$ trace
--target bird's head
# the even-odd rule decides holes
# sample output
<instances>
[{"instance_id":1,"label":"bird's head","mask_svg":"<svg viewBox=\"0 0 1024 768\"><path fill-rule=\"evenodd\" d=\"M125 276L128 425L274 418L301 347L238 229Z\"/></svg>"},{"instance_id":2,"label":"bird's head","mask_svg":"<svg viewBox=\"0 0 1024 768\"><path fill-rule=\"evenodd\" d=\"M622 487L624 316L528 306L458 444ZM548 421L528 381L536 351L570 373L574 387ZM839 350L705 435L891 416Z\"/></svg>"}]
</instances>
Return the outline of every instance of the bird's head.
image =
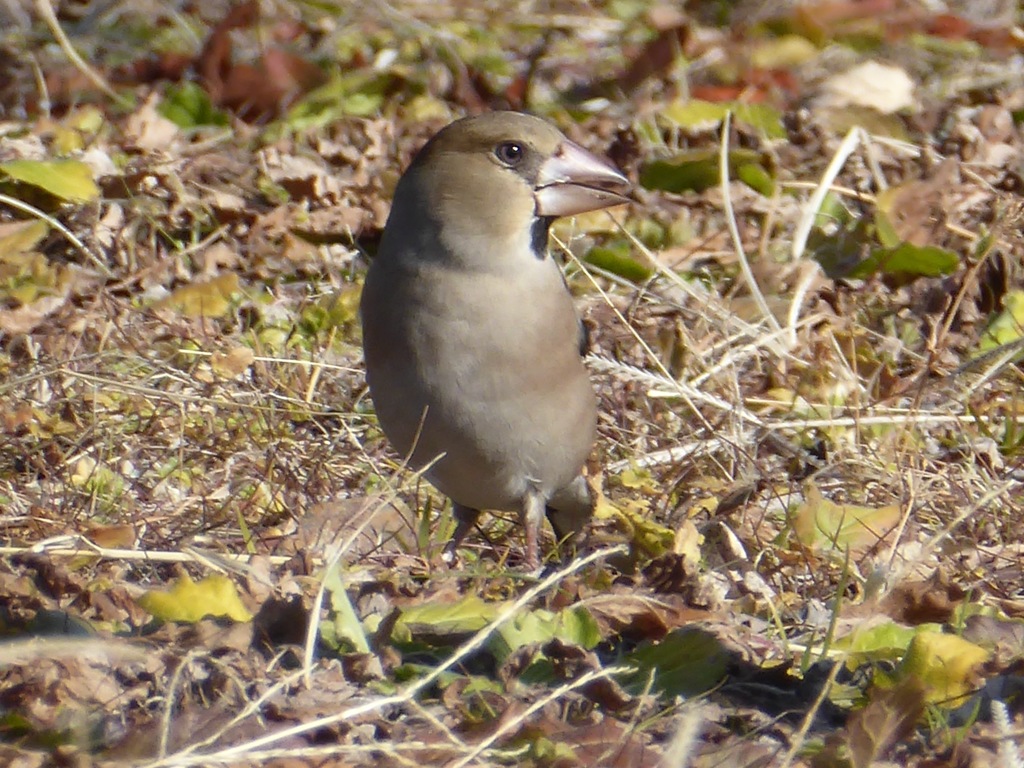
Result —
<instances>
[{"instance_id":1,"label":"bird's head","mask_svg":"<svg viewBox=\"0 0 1024 768\"><path fill-rule=\"evenodd\" d=\"M392 216L435 226L442 240L458 239L467 251L488 250L498 243L513 242L527 235L535 248L541 234L546 245L547 229L553 219L625 203L630 182L615 167L566 138L558 129L540 118L505 110L457 120L437 133L419 152L397 187Z\"/></svg>"}]
</instances>

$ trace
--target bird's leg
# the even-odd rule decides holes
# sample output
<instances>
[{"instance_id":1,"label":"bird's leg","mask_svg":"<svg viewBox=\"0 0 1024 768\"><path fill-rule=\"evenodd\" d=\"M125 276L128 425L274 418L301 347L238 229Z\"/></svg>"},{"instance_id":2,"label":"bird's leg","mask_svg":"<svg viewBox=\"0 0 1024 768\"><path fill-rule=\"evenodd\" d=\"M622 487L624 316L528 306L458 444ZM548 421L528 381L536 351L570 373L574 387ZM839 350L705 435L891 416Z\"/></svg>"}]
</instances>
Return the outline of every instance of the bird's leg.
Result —
<instances>
[{"instance_id":1,"label":"bird's leg","mask_svg":"<svg viewBox=\"0 0 1024 768\"><path fill-rule=\"evenodd\" d=\"M523 502L523 507L521 513L521 521L525 530L526 544L525 562L527 569L533 571L538 569L540 565L539 554L539 536L541 524L544 518L546 507L545 498L536 492L528 492Z\"/></svg>"},{"instance_id":2,"label":"bird's leg","mask_svg":"<svg viewBox=\"0 0 1024 768\"><path fill-rule=\"evenodd\" d=\"M476 524L480 515L480 510L453 502L453 516L457 523L455 532L443 551L442 558L446 564L450 566L454 564L458 558L457 550L463 540L468 533Z\"/></svg>"}]
</instances>

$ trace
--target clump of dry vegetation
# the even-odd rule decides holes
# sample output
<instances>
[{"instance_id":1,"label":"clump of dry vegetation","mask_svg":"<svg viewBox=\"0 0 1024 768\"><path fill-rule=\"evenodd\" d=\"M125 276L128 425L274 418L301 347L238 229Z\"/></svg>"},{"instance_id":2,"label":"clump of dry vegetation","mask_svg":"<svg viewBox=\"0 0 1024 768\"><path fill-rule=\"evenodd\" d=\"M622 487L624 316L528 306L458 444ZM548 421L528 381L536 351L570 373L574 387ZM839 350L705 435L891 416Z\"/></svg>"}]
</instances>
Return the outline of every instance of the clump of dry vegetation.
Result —
<instances>
[{"instance_id":1,"label":"clump of dry vegetation","mask_svg":"<svg viewBox=\"0 0 1024 768\"><path fill-rule=\"evenodd\" d=\"M1018 764L1022 519L1022 181L1024 100L1017 5L856 1L823 4L693 3L686 13L640 0L602 3L205 4L201 6L12 2L0 6L0 361L0 735L0 755L11 765L439 765L610 766ZM559 223L552 238L594 341L589 363L601 400L600 443L590 471L603 499L582 551L537 579L523 576L515 521L488 516L451 570L439 558L453 524L441 498L402 467L377 428L361 372L357 298L400 170L427 137L456 116L500 107L535 111L625 169L638 186L634 205Z\"/></svg>"}]
</instances>

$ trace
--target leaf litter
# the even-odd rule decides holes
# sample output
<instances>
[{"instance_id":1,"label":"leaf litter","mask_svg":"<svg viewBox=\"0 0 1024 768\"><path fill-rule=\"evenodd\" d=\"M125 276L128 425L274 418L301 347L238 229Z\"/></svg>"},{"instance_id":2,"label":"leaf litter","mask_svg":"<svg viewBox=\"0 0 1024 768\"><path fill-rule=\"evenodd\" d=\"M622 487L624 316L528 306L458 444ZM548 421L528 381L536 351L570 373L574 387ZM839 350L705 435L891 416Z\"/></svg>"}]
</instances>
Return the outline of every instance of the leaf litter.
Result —
<instances>
[{"instance_id":1,"label":"leaf litter","mask_svg":"<svg viewBox=\"0 0 1024 768\"><path fill-rule=\"evenodd\" d=\"M401 2L393 6L193 9L144 15L126 6L68 6L51 18L10 3L0 137L0 583L2 759L13 765L423 764L560 766L974 764L1008 754L1021 658L1020 167L1024 112L1015 3L984 17L965 4L864 2L786 6L703 3L689 13L641 2L564 6ZM640 185L628 209L558 224L555 242L593 339L590 366L602 402L599 449L589 473L603 500L577 562L539 582L522 577L515 521L494 515L467 543L459 569L443 568L438 554L454 524L441 499L389 451L366 395L359 364L358 291L400 170L431 132L463 113L512 107L537 111L625 169Z\"/></svg>"}]
</instances>

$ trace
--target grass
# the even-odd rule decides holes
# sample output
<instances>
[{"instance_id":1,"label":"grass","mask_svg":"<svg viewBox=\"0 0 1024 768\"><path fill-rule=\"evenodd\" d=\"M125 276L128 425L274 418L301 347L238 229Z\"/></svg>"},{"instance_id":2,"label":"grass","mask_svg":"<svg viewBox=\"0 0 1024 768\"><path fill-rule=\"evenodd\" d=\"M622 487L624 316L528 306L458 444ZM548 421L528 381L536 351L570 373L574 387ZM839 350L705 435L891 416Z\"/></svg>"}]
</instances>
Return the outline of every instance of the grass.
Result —
<instances>
[{"instance_id":1,"label":"grass","mask_svg":"<svg viewBox=\"0 0 1024 768\"><path fill-rule=\"evenodd\" d=\"M98 200L73 206L4 186L2 225L43 220L48 236L18 251L0 229L0 554L2 755L42 764L51 756L136 765L231 765L289 758L456 765L706 765L748 757L782 765L849 765L850 754L911 764L1012 729L997 702L995 726L921 692L884 693L880 682L905 656L880 629L923 631L922 613L991 653L974 682L1009 674L1017 654L999 656L997 639L1019 614L1021 408L1017 342L979 355L986 327L1019 287L1019 207L1001 187L1006 171L950 154L959 174L949 185L931 159L948 138L974 134L973 112L955 110L947 95L921 97L927 114L957 114L927 134L908 118L900 141L854 131L836 136L790 103L780 105L789 141L771 142L739 120L706 132L659 121L681 78L673 68L593 112L559 101L573 77L614 76L656 31L644 17L610 7L501 17L497 8L474 9L510 34L467 34L457 7L410 4L352 14L319 41L354 53L348 65L388 95L371 115L331 114L335 102L320 93L314 130L285 114L269 125L174 129L143 101L126 111L99 95L104 126L84 129L76 103L13 122L4 135L56 152L58 138L111 160ZM642 189L630 209L560 225L553 240L594 340L588 364L602 404L592 476L606 496L578 558L535 579L520 573L521 531L506 516L487 516L450 570L438 558L452 524L443 500L388 449L363 386L356 304L398 167L447 116L466 109L466 76L477 75L477 98L499 107L545 20L554 22L549 59L533 59L529 89L539 108L598 151L615 150L629 171L685 147L710 149L721 174L737 145L771 155L776 192L766 196L737 181L681 195ZM843 254L868 254L886 187L932 203L925 212L904 206L930 245L956 254L958 267L947 275L824 275L819 244L853 240ZM138 605L143 593L226 573L254 622L158 623ZM93 50L93 69L115 82L101 54L111 26L63 42ZM691 692L686 662L709 667L718 659L729 668L707 691ZM592 247L611 244L627 254L626 276L588 263ZM582 17L630 44L600 47L565 24ZM451 608L448 621L402 623L422 607ZM556 621L575 606L590 618L571 629ZM242 27L236 57L263 50ZM676 651L683 661L644 666L645 655ZM971 614L996 623L978 634L964 629ZM482 629L470 620L480 604L494 616ZM324 587L334 563L345 592ZM997 86L983 107L1012 101ZM703 34L729 56L728 35ZM1014 128L1000 143L1020 150L1019 129ZM868 739L871 716L890 726ZM330 18L303 4L297 18Z\"/></svg>"}]
</instances>

